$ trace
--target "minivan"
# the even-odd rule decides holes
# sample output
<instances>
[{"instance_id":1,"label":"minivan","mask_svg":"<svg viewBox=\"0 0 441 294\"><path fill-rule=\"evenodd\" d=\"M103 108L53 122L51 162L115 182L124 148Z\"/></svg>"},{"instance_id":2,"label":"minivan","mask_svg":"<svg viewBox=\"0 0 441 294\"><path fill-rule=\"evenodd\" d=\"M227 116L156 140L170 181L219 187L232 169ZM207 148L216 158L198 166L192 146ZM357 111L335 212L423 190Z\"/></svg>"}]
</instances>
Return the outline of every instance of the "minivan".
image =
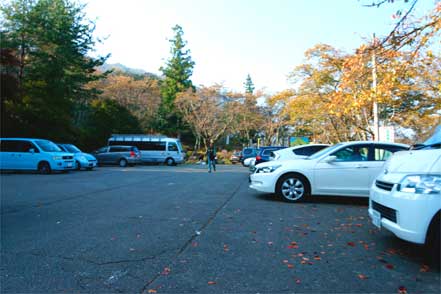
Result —
<instances>
[{"instance_id":1,"label":"minivan","mask_svg":"<svg viewBox=\"0 0 441 294\"><path fill-rule=\"evenodd\" d=\"M74 155L71 153L64 152L54 143L48 140L43 139L25 138L0 138L0 170L32 170L37 171L42 174L49 174L53 171L68 171L74 169Z\"/></svg>"},{"instance_id":2,"label":"minivan","mask_svg":"<svg viewBox=\"0 0 441 294\"><path fill-rule=\"evenodd\" d=\"M164 163L170 166L184 162L185 158L185 154L179 139L166 137L161 135L135 135L113 134L108 141L108 146L119 145L125 145L136 146L141 153L141 161L144 163Z\"/></svg>"},{"instance_id":3,"label":"minivan","mask_svg":"<svg viewBox=\"0 0 441 294\"><path fill-rule=\"evenodd\" d=\"M115 146L106 146L98 149L92 153L96 158L98 160L98 164L102 165L103 164L116 164L121 167L132 166L140 163L141 156L139 151L137 147L133 146L113 145Z\"/></svg>"}]
</instances>

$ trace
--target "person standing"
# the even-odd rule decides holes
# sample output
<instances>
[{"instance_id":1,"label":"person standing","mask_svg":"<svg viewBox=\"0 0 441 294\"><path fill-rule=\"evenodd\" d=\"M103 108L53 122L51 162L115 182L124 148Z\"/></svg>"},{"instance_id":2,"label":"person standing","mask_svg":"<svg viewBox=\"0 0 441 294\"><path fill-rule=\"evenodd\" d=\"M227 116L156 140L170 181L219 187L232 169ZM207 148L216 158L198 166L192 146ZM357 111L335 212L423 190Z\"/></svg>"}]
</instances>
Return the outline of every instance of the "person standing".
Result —
<instances>
[{"instance_id":1,"label":"person standing","mask_svg":"<svg viewBox=\"0 0 441 294\"><path fill-rule=\"evenodd\" d=\"M207 150L207 158L208 168L208 172L211 173L211 169L213 168L214 173L216 170L216 150L212 142L211 142Z\"/></svg>"}]
</instances>

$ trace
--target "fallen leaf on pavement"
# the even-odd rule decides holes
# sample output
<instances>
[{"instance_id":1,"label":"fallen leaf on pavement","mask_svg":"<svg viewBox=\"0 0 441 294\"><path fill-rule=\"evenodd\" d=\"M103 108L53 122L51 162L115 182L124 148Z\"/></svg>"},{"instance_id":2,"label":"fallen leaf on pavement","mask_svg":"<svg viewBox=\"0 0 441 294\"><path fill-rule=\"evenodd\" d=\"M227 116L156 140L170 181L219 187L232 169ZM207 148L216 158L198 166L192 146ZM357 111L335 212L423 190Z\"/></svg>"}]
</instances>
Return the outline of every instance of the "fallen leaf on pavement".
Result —
<instances>
[{"instance_id":1,"label":"fallen leaf on pavement","mask_svg":"<svg viewBox=\"0 0 441 294\"><path fill-rule=\"evenodd\" d=\"M355 243L353 242L347 242L347 245L353 247L355 247Z\"/></svg>"},{"instance_id":2,"label":"fallen leaf on pavement","mask_svg":"<svg viewBox=\"0 0 441 294\"><path fill-rule=\"evenodd\" d=\"M428 265L422 264L420 270L420 272L428 272L430 269Z\"/></svg>"},{"instance_id":3,"label":"fallen leaf on pavement","mask_svg":"<svg viewBox=\"0 0 441 294\"><path fill-rule=\"evenodd\" d=\"M294 265L292 264L287 264L287 267L290 268L294 268Z\"/></svg>"},{"instance_id":4,"label":"fallen leaf on pavement","mask_svg":"<svg viewBox=\"0 0 441 294\"><path fill-rule=\"evenodd\" d=\"M399 294L407 294L407 289L403 286L399 286L398 291Z\"/></svg>"},{"instance_id":5,"label":"fallen leaf on pavement","mask_svg":"<svg viewBox=\"0 0 441 294\"><path fill-rule=\"evenodd\" d=\"M208 285L214 285L217 283L214 281L208 281Z\"/></svg>"},{"instance_id":6,"label":"fallen leaf on pavement","mask_svg":"<svg viewBox=\"0 0 441 294\"><path fill-rule=\"evenodd\" d=\"M157 290L153 289L149 289L148 292L149 293L157 293Z\"/></svg>"},{"instance_id":7,"label":"fallen leaf on pavement","mask_svg":"<svg viewBox=\"0 0 441 294\"><path fill-rule=\"evenodd\" d=\"M171 269L167 267L166 266L161 274L164 275L169 275L169 274L171 271Z\"/></svg>"},{"instance_id":8,"label":"fallen leaf on pavement","mask_svg":"<svg viewBox=\"0 0 441 294\"><path fill-rule=\"evenodd\" d=\"M358 274L358 278L364 280L368 279L368 277L367 276L362 274Z\"/></svg>"},{"instance_id":9,"label":"fallen leaf on pavement","mask_svg":"<svg viewBox=\"0 0 441 294\"><path fill-rule=\"evenodd\" d=\"M394 265L390 264L386 264L385 267L389 269L394 269Z\"/></svg>"},{"instance_id":10,"label":"fallen leaf on pavement","mask_svg":"<svg viewBox=\"0 0 441 294\"><path fill-rule=\"evenodd\" d=\"M301 280L300 279L296 279L295 283L296 281L296 284L300 284L301 282Z\"/></svg>"}]
</instances>

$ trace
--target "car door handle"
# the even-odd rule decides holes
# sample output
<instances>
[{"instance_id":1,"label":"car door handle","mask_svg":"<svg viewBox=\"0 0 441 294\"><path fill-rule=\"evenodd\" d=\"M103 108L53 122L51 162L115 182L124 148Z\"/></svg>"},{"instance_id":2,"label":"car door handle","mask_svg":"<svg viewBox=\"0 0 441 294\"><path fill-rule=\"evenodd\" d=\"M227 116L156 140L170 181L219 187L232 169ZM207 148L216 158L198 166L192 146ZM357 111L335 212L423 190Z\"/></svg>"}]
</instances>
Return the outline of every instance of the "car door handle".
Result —
<instances>
[{"instance_id":1,"label":"car door handle","mask_svg":"<svg viewBox=\"0 0 441 294\"><path fill-rule=\"evenodd\" d=\"M357 168L368 168L368 166L360 165L358 165Z\"/></svg>"}]
</instances>

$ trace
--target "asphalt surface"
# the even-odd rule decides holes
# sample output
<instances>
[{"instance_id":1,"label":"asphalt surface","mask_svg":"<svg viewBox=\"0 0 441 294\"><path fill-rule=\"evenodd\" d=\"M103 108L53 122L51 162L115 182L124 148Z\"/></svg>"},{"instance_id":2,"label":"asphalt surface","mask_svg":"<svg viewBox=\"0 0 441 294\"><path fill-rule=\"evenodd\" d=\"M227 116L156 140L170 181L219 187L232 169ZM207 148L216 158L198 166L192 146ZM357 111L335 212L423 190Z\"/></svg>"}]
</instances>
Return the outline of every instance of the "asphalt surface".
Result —
<instances>
[{"instance_id":1,"label":"asphalt surface","mask_svg":"<svg viewBox=\"0 0 441 294\"><path fill-rule=\"evenodd\" d=\"M130 168L104 167L96 170L47 175L21 173L1 174L1 260L0 277L0 293L346 293L440 293L440 270L427 265L424 259L424 248L399 240L387 231L378 231L370 222L367 212L367 200L356 198L316 197L304 203L294 204L282 202L272 195L258 193L248 188L248 170L240 166L218 166L218 172L209 174L205 166L180 165L176 167L158 166L142 166Z\"/></svg>"}]
</instances>

